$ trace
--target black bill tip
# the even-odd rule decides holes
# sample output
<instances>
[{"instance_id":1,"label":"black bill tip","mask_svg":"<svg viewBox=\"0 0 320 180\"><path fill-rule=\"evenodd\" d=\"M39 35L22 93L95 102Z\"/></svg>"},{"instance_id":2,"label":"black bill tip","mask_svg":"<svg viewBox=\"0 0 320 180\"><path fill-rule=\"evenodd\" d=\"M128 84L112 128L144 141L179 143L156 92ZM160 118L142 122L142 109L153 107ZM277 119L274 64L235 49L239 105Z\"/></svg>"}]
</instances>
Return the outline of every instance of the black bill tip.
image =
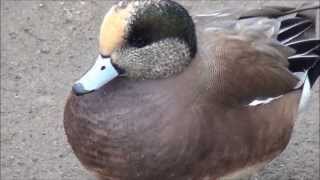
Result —
<instances>
[{"instance_id":1,"label":"black bill tip","mask_svg":"<svg viewBox=\"0 0 320 180\"><path fill-rule=\"evenodd\" d=\"M84 89L83 85L81 83L77 83L72 86L72 91L73 91L75 95L79 96L93 92L94 90L89 91Z\"/></svg>"}]
</instances>

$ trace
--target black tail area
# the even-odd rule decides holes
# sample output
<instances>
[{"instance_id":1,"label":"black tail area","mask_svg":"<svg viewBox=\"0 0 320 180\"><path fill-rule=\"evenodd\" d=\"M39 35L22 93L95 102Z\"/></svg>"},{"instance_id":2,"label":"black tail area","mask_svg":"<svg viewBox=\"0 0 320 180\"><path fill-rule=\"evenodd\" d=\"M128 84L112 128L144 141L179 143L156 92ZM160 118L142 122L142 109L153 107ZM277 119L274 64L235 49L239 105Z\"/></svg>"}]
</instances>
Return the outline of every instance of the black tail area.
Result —
<instances>
[{"instance_id":1,"label":"black tail area","mask_svg":"<svg viewBox=\"0 0 320 180\"><path fill-rule=\"evenodd\" d=\"M304 18L298 19L294 18L290 18L290 19L283 20L281 23L280 31L277 38L282 44L285 44L295 39L301 35L306 31L311 28L313 24L311 20L307 19L302 19ZM290 25L288 24L293 23ZM291 22L288 22L289 21Z\"/></svg>"},{"instance_id":2,"label":"black tail area","mask_svg":"<svg viewBox=\"0 0 320 180\"><path fill-rule=\"evenodd\" d=\"M289 70L293 72L302 72L306 71L316 63L319 61L319 56L315 55L305 55L303 56L295 56L289 57Z\"/></svg>"},{"instance_id":3,"label":"black tail area","mask_svg":"<svg viewBox=\"0 0 320 180\"><path fill-rule=\"evenodd\" d=\"M296 50L296 54L288 58L289 62L289 70L293 72L308 72L309 81L312 86L320 75L320 41L319 37L315 38L310 38L310 36L315 37L314 24L319 20L320 16L314 19L306 15L304 11L310 10L315 15L316 10L320 10L320 6L303 7L299 8L293 8L273 6L262 7L262 8L258 10L251 10L246 12L241 15L239 19L244 19L248 18L261 17L276 18L281 21L280 30L277 37L278 41L285 46L288 46ZM307 34L309 33L309 38Z\"/></svg>"},{"instance_id":4,"label":"black tail area","mask_svg":"<svg viewBox=\"0 0 320 180\"><path fill-rule=\"evenodd\" d=\"M305 39L304 33L314 26L314 22L306 16L302 16L298 14L294 17L286 18L281 21L281 25L279 34L277 38L283 45L288 46L296 50L296 54L288 58L289 64L289 70L293 72L303 72L307 71L309 80L311 88L317 79L320 75L320 39L312 38L314 39ZM315 37L315 32L314 30L312 36Z\"/></svg>"},{"instance_id":5,"label":"black tail area","mask_svg":"<svg viewBox=\"0 0 320 180\"><path fill-rule=\"evenodd\" d=\"M296 54L288 58L289 62L289 70L293 72L301 72L306 71L316 66L316 64L320 62L320 53L319 55L320 47L320 40L318 39L309 39L305 40L301 40L293 42L286 44L286 46L288 46L296 50Z\"/></svg>"},{"instance_id":6,"label":"black tail area","mask_svg":"<svg viewBox=\"0 0 320 180\"><path fill-rule=\"evenodd\" d=\"M303 72L307 71L310 84L312 88L312 86L320 75L320 39L303 39L297 40L298 37L302 35L305 31L313 26L312 21L304 18L298 17L300 18L290 18L282 21L281 28L284 27L280 31L278 39L283 45L288 46L292 48L296 51L295 55L288 57L289 65L289 70L293 72ZM306 21L307 22L312 24L307 25ZM305 25L301 24L305 23Z\"/></svg>"},{"instance_id":7,"label":"black tail area","mask_svg":"<svg viewBox=\"0 0 320 180\"><path fill-rule=\"evenodd\" d=\"M319 21L319 19L311 17L310 16L309 12L311 12L315 15L316 10L320 9L319 5L314 6L295 8L275 6L265 6L260 9L255 9L247 11L241 14L239 19L243 19L259 17L274 18L279 19L281 22L280 30L277 38L281 43L285 45L300 37L305 34L309 30L314 28L315 21ZM315 34L313 31L313 36Z\"/></svg>"}]
</instances>

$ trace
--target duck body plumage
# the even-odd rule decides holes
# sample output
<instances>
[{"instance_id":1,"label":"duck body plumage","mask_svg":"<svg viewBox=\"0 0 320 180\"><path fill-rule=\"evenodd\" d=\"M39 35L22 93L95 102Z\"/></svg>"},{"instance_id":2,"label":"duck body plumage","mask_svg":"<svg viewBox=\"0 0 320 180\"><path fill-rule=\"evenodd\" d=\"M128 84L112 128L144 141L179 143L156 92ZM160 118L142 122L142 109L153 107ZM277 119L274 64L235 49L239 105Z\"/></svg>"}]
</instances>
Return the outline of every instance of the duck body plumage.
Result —
<instances>
[{"instance_id":1,"label":"duck body plumage","mask_svg":"<svg viewBox=\"0 0 320 180\"><path fill-rule=\"evenodd\" d=\"M207 30L198 22L197 30L198 44L198 52L189 66L178 75L164 79L150 80L134 80L120 77L92 93L82 96L70 95L65 106L64 123L66 134L74 152L83 165L102 179L123 180L212 180L225 177L239 177L234 175L239 171L267 163L281 153L289 142L295 118L297 113L302 90L295 87L299 79L288 70L287 58L293 52L271 40L271 36L257 31L259 36L241 31L241 29ZM268 97L279 97L270 102L252 106L248 104L258 98Z\"/></svg>"},{"instance_id":2,"label":"duck body plumage","mask_svg":"<svg viewBox=\"0 0 320 180\"><path fill-rule=\"evenodd\" d=\"M284 149L289 140L293 125L294 112L290 109L296 109L299 93L297 92L285 95L289 98L284 98L266 105L253 108L243 107L226 108L217 104L208 104L206 98L200 94L191 101L180 95L177 90L177 95L167 93L165 89L160 88L156 90L151 85L149 89L136 82L124 82L120 81L80 99L76 96L71 95L66 106L65 123L66 133L75 153L80 160L88 169L106 177L115 177L121 179L183 179L187 178L198 179L202 177L209 176L213 178L222 176L242 168L271 160ZM266 112L281 116L281 119L264 116ZM139 89L138 93L131 93L135 89ZM83 112L91 112L83 116ZM288 101L293 105L287 106ZM103 98L98 94L104 94ZM178 95L181 99L177 100Z\"/></svg>"}]
</instances>

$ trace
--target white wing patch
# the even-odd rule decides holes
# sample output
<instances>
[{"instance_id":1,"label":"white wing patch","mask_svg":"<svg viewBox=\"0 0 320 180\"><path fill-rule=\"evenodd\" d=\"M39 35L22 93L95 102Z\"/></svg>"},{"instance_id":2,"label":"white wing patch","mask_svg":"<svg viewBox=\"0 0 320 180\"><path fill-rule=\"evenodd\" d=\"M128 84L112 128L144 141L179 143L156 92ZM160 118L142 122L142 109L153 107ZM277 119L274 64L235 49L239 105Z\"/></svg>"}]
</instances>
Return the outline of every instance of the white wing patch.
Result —
<instances>
[{"instance_id":1,"label":"white wing patch","mask_svg":"<svg viewBox=\"0 0 320 180\"><path fill-rule=\"evenodd\" d=\"M282 97L282 95L279 95L281 96L267 98L262 100L254 100L247 105L252 106L257 106L258 105L270 103L272 101L278 99Z\"/></svg>"},{"instance_id":2,"label":"white wing patch","mask_svg":"<svg viewBox=\"0 0 320 180\"><path fill-rule=\"evenodd\" d=\"M294 89L298 89L302 87L302 92L299 104L299 111L303 110L310 98L311 92L311 87L309 79L307 75L308 71L304 71L306 72L295 72L294 74L299 80L299 81L294 88ZM282 95L275 97L271 97L264 99L254 100L247 105L249 106L255 106L272 102L272 101L280 98L284 95Z\"/></svg>"}]
</instances>

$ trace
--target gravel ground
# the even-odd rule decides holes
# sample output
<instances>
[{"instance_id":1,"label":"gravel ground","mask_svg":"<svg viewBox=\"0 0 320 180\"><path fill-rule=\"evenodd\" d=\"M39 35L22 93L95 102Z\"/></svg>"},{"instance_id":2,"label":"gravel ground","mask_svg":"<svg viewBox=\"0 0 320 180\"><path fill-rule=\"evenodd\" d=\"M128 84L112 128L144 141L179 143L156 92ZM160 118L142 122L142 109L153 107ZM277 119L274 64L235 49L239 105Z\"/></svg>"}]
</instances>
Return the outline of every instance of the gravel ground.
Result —
<instances>
[{"instance_id":1,"label":"gravel ground","mask_svg":"<svg viewBox=\"0 0 320 180\"><path fill-rule=\"evenodd\" d=\"M97 53L97 35L102 18L113 2L109 1L41 1L27 0L25 1L1 1L1 180L84 180L93 179L84 169L75 157L66 141L62 121L64 104L72 83L86 71L92 63ZM286 150L259 174L258 179L273 180L314 180L319 179L319 81L314 89L311 101L307 110L300 114L295 127L292 139ZM206 6L212 8L247 6L256 6L270 3L283 5L300 3L302 1L250 1L215 1ZM192 5L193 1L185 1L184 4L195 11L205 11L205 9Z\"/></svg>"}]
</instances>

